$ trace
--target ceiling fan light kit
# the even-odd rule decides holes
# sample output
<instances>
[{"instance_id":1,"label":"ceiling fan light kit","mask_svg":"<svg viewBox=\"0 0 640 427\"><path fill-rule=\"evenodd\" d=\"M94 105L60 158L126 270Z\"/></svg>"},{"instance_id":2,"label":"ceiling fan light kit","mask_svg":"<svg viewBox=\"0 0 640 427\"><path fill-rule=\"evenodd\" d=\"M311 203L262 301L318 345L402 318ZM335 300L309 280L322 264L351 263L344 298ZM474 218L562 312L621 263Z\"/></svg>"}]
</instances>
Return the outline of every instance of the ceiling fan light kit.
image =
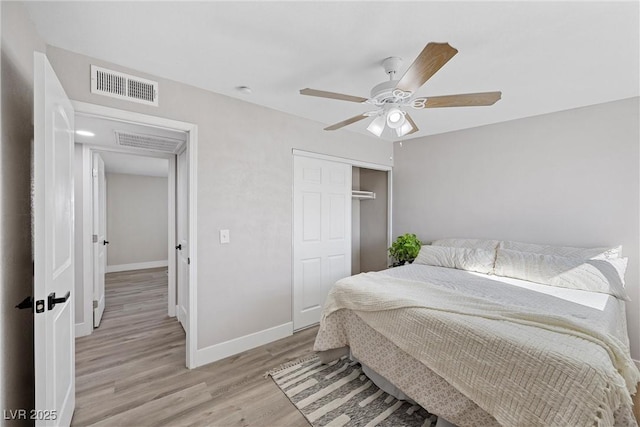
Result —
<instances>
[{"instance_id":1,"label":"ceiling fan light kit","mask_svg":"<svg viewBox=\"0 0 640 427\"><path fill-rule=\"evenodd\" d=\"M313 96L374 105L378 110L358 115L325 128L325 130L335 130L364 119L371 116L376 116L368 126L367 130L378 137L382 135L385 127L395 130L396 136L401 137L417 132L419 129L411 117L405 110L410 107L417 110L429 108L473 106L491 106L501 98L501 91L431 97L414 98L416 91L454 56L458 51L447 43L428 43L401 78L396 81L395 77L402 63L402 59L398 57L390 57L383 60L382 65L390 80L381 83L373 87L370 94L370 98L366 98L306 88L299 91L301 95Z\"/></svg>"},{"instance_id":2,"label":"ceiling fan light kit","mask_svg":"<svg viewBox=\"0 0 640 427\"><path fill-rule=\"evenodd\" d=\"M389 109L386 115L386 122L388 127L395 129L401 127L405 122L405 112L401 110L397 107L394 107Z\"/></svg>"},{"instance_id":3,"label":"ceiling fan light kit","mask_svg":"<svg viewBox=\"0 0 640 427\"><path fill-rule=\"evenodd\" d=\"M412 125L408 120L405 120L403 124L399 127L395 129L397 137L402 137L414 131L414 127ZM418 129L416 128L415 128L416 131Z\"/></svg>"},{"instance_id":4,"label":"ceiling fan light kit","mask_svg":"<svg viewBox=\"0 0 640 427\"><path fill-rule=\"evenodd\" d=\"M375 119L371 121L371 122L367 128L367 130L378 137L380 137L385 127L386 119L384 115L378 115Z\"/></svg>"}]
</instances>

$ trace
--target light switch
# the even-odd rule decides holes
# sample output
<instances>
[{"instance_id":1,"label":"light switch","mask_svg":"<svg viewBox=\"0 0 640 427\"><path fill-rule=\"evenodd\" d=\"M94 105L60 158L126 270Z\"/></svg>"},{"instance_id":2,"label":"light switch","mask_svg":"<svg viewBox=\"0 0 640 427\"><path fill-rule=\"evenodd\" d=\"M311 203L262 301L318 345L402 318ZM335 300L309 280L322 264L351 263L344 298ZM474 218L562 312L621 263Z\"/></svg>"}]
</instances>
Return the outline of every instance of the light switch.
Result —
<instances>
[{"instance_id":1,"label":"light switch","mask_svg":"<svg viewBox=\"0 0 640 427\"><path fill-rule=\"evenodd\" d=\"M228 229L223 229L225 230L220 230L220 243L222 244L226 244L230 242L230 233Z\"/></svg>"}]
</instances>

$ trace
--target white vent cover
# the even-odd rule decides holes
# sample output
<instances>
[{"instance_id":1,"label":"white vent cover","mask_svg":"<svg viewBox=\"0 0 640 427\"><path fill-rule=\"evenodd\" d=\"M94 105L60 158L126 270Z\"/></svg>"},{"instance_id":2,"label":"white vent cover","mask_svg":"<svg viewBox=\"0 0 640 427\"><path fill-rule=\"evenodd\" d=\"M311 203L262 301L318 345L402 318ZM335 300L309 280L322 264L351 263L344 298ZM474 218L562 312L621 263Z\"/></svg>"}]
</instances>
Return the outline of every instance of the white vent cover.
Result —
<instances>
[{"instance_id":1,"label":"white vent cover","mask_svg":"<svg viewBox=\"0 0 640 427\"><path fill-rule=\"evenodd\" d=\"M185 141L174 138L162 136L141 134L121 131L115 131L116 139L117 144L124 146L148 150L158 151L168 153L176 154L179 150Z\"/></svg>"},{"instance_id":2,"label":"white vent cover","mask_svg":"<svg viewBox=\"0 0 640 427\"><path fill-rule=\"evenodd\" d=\"M145 104L149 105L158 106L158 83L154 81L149 80L119 72L91 65L91 92L98 94Z\"/></svg>"}]
</instances>

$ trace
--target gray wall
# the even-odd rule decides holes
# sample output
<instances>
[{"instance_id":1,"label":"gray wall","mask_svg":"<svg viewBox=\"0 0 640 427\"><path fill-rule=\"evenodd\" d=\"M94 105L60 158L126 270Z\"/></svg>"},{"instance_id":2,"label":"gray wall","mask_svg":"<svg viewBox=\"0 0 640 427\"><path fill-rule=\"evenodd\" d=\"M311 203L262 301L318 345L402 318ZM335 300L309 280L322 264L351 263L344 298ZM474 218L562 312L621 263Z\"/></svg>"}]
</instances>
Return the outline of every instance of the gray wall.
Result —
<instances>
[{"instance_id":1,"label":"gray wall","mask_svg":"<svg viewBox=\"0 0 640 427\"><path fill-rule=\"evenodd\" d=\"M109 242L107 254L107 265L111 266L158 261L168 261L168 179L161 177L108 173L106 177L107 183L107 238Z\"/></svg>"},{"instance_id":2,"label":"gray wall","mask_svg":"<svg viewBox=\"0 0 640 427\"><path fill-rule=\"evenodd\" d=\"M33 315L30 310L18 310L13 307L24 298L33 294L31 223L31 191L30 180L33 127L33 51L45 51L45 46L38 36L22 5L10 2L0 2L1 14L1 125L0 176L0 289L0 410L34 408ZM11 426L20 422L10 422ZM23 424L32 424L23 420Z\"/></svg>"},{"instance_id":3,"label":"gray wall","mask_svg":"<svg viewBox=\"0 0 640 427\"><path fill-rule=\"evenodd\" d=\"M352 275L361 273L360 258L360 200L353 198L352 201ZM352 190L360 190L360 168L354 166L352 169Z\"/></svg>"},{"instance_id":4,"label":"gray wall","mask_svg":"<svg viewBox=\"0 0 640 427\"><path fill-rule=\"evenodd\" d=\"M632 301L626 305L632 356L640 360L639 207L639 139L639 98L624 100L407 141L401 147L395 143L394 194L394 235L412 231L425 241L448 237L494 238L563 245L590 246L623 245L623 255L630 258L626 275L628 291Z\"/></svg>"},{"instance_id":5,"label":"gray wall","mask_svg":"<svg viewBox=\"0 0 640 427\"><path fill-rule=\"evenodd\" d=\"M392 164L392 143L346 131L329 132L323 131L324 124L299 118L280 112L175 82L151 76L57 48L49 46L46 54L71 99L195 123L198 125L198 272L198 349L291 322L291 310L292 148L299 149L386 165ZM90 63L160 81L160 107L146 106L90 93ZM219 229L231 230L231 244L221 245L218 239Z\"/></svg>"},{"instance_id":6,"label":"gray wall","mask_svg":"<svg viewBox=\"0 0 640 427\"><path fill-rule=\"evenodd\" d=\"M376 198L371 200L361 200L360 205L360 264L362 272L382 270L388 268L388 258L387 254L388 242L387 224L388 220L388 187L387 172L383 171L360 168L360 186L362 191L372 191L376 194Z\"/></svg>"}]
</instances>

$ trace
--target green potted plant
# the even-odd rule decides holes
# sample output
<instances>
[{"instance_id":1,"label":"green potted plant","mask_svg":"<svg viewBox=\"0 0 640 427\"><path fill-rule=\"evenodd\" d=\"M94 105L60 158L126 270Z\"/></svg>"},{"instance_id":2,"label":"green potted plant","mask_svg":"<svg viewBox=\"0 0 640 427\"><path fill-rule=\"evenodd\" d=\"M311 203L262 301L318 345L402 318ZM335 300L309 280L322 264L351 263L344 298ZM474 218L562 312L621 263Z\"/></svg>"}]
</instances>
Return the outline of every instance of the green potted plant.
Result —
<instances>
[{"instance_id":1,"label":"green potted plant","mask_svg":"<svg viewBox=\"0 0 640 427\"><path fill-rule=\"evenodd\" d=\"M388 250L391 257L396 261L392 266L397 266L405 264L407 262L412 263L419 253L422 244L415 234L405 234L397 237Z\"/></svg>"}]
</instances>

